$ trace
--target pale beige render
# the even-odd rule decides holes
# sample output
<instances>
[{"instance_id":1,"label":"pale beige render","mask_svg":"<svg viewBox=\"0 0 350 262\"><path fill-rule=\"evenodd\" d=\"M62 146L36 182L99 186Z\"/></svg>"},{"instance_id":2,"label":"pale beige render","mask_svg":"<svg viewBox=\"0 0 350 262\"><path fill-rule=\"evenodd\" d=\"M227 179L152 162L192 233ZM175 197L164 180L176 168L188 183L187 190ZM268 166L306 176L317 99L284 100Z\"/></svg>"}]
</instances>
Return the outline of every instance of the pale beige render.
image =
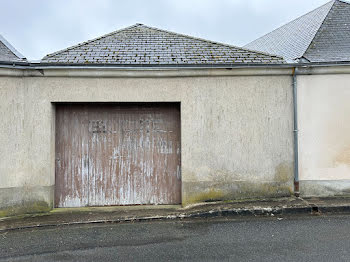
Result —
<instances>
[{"instance_id":1,"label":"pale beige render","mask_svg":"<svg viewBox=\"0 0 350 262\"><path fill-rule=\"evenodd\" d=\"M350 180L350 74L327 74L325 75L304 75L298 76L298 99L299 121L299 171L301 180Z\"/></svg>"},{"instance_id":2,"label":"pale beige render","mask_svg":"<svg viewBox=\"0 0 350 262\"><path fill-rule=\"evenodd\" d=\"M0 189L16 188L15 192L22 189L28 191L27 197L35 199L39 196L45 202L49 202L54 190L54 130L55 102L181 102L181 151L183 204L209 200L279 196L291 195L293 191L293 130L292 79L289 72L278 75L259 73L255 76L246 71L244 76L219 76L227 69L218 69L202 73L209 76L183 77L179 71L178 77L132 77L96 77L72 77L0 77L0 100L1 128L0 139L2 146L0 150ZM34 193L48 187L47 193ZM0 208L7 203L0 202Z\"/></svg>"}]
</instances>

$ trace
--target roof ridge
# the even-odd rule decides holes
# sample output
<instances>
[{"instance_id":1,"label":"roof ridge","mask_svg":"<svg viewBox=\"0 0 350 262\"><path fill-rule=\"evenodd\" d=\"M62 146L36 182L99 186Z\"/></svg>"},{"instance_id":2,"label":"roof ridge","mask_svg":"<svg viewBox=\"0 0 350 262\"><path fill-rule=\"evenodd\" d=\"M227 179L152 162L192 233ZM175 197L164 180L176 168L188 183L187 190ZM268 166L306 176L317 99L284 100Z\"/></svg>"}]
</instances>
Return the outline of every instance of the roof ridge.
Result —
<instances>
[{"instance_id":1,"label":"roof ridge","mask_svg":"<svg viewBox=\"0 0 350 262\"><path fill-rule=\"evenodd\" d=\"M252 51L244 48L191 36L149 26L138 23L128 27L121 29L112 32L67 48L45 56L41 61L55 62L60 63L66 61L69 63L116 63L120 64L124 63L129 64L188 64L192 63L197 64L240 63L256 63L277 62L284 63L285 61L282 56L274 55L257 51ZM174 46L169 49L169 44ZM187 51L182 50L184 46ZM162 48L158 53L158 48Z\"/></svg>"},{"instance_id":2,"label":"roof ridge","mask_svg":"<svg viewBox=\"0 0 350 262\"><path fill-rule=\"evenodd\" d=\"M90 43L101 39L112 35L134 27L137 27L141 25L143 25L139 23L137 23L130 26L119 29L103 35L77 44L57 51L53 53L48 54L43 57L43 59L47 57L50 57L66 51L85 45Z\"/></svg>"},{"instance_id":3,"label":"roof ridge","mask_svg":"<svg viewBox=\"0 0 350 262\"><path fill-rule=\"evenodd\" d=\"M336 1L342 1L340 0L332 0L326 3L321 6L314 9L301 16L300 16L285 24L276 28L273 30L250 42L245 45L245 46L250 45L253 43L278 30L281 28L285 27L302 18L309 15L310 14L315 11L322 8L323 7L333 2L333 3L330 10ZM315 36L313 38L315 37L317 33L320 28L320 26L316 32ZM304 53L305 53L307 49L306 49ZM327 16L328 15L324 16L327 17ZM322 22L321 25L323 24ZM312 40L310 43L311 44ZM328 12L329 14L329 11Z\"/></svg>"},{"instance_id":4,"label":"roof ridge","mask_svg":"<svg viewBox=\"0 0 350 262\"><path fill-rule=\"evenodd\" d=\"M0 33L0 40L14 55L20 59L26 60L26 57L23 55L10 44Z\"/></svg>"},{"instance_id":5,"label":"roof ridge","mask_svg":"<svg viewBox=\"0 0 350 262\"><path fill-rule=\"evenodd\" d=\"M299 59L304 57L304 56L307 52L314 41L317 35L324 24L329 14L333 8L336 2L338 1L343 2L342 0L332 0L334 1L327 14L324 18L321 24L320 25L320 26L316 32L316 33L310 42L308 46L301 57Z\"/></svg>"},{"instance_id":6,"label":"roof ridge","mask_svg":"<svg viewBox=\"0 0 350 262\"><path fill-rule=\"evenodd\" d=\"M247 51L255 53L269 56L273 57L282 58L283 60L285 59L281 56L276 55L265 52L253 50L248 49L243 47L239 47L234 45L224 43L210 40L198 37L192 36L185 34L179 33L172 31L161 29L154 27L149 26L142 24L137 24L143 27L158 31L167 33L179 36L190 38L196 40L203 41L209 43L220 45L232 48L235 48L240 50Z\"/></svg>"},{"instance_id":7,"label":"roof ridge","mask_svg":"<svg viewBox=\"0 0 350 262\"><path fill-rule=\"evenodd\" d=\"M228 44L197 37L192 36L167 30L145 25L140 23L136 23L136 24L120 29L114 31L107 34L105 34L96 38L86 41L80 43L64 49L48 54L47 55L43 57L43 59L54 56L61 53L90 43L101 39L124 31L132 28L141 27L153 30L170 34L184 37L209 43L223 46L236 49L264 55L272 57L275 57L283 59L283 57L265 52L253 50Z\"/></svg>"}]
</instances>

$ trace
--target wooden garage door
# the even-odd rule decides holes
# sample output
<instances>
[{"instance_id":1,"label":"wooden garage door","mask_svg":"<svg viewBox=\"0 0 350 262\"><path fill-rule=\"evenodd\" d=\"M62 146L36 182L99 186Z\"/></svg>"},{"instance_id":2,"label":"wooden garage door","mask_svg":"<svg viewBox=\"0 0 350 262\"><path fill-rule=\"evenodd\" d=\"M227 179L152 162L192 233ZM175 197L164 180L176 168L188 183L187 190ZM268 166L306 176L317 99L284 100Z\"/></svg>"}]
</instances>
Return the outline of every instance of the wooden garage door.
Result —
<instances>
[{"instance_id":1,"label":"wooden garage door","mask_svg":"<svg viewBox=\"0 0 350 262\"><path fill-rule=\"evenodd\" d=\"M56 104L56 174L55 203L56 207L100 206L111 205L160 204L181 204L180 137L180 111L178 103L151 104L93 104Z\"/></svg>"}]
</instances>

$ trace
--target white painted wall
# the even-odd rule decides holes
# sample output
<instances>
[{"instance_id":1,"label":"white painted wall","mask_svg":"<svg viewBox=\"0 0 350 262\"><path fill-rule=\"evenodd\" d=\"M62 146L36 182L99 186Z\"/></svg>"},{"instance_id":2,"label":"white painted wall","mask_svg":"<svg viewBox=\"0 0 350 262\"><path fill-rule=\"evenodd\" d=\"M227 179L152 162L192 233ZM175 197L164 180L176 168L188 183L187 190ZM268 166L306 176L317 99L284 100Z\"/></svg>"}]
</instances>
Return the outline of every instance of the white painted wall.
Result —
<instances>
[{"instance_id":1,"label":"white painted wall","mask_svg":"<svg viewBox=\"0 0 350 262\"><path fill-rule=\"evenodd\" d=\"M300 180L337 180L350 179L350 75L338 74L340 75L325 75L303 76L298 76L299 128L300 176Z\"/></svg>"},{"instance_id":2,"label":"white painted wall","mask_svg":"<svg viewBox=\"0 0 350 262\"><path fill-rule=\"evenodd\" d=\"M299 169L301 184L301 189L305 195L332 195L336 194L349 193L349 181L343 180L350 180L350 73L346 74L304 75L298 76L298 99L299 121ZM310 181L319 181L314 183Z\"/></svg>"}]
</instances>

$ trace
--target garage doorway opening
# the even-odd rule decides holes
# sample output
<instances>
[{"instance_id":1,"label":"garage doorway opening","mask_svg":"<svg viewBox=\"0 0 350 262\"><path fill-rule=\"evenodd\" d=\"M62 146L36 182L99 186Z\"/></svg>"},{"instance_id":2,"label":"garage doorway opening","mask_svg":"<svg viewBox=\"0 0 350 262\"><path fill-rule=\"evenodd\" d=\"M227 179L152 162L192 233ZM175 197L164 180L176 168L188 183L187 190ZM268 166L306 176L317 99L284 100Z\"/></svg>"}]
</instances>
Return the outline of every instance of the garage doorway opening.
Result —
<instances>
[{"instance_id":1,"label":"garage doorway opening","mask_svg":"<svg viewBox=\"0 0 350 262\"><path fill-rule=\"evenodd\" d=\"M55 103L56 108L55 131L55 207L111 206L116 205L164 205L181 203L181 156L180 103Z\"/></svg>"}]
</instances>

